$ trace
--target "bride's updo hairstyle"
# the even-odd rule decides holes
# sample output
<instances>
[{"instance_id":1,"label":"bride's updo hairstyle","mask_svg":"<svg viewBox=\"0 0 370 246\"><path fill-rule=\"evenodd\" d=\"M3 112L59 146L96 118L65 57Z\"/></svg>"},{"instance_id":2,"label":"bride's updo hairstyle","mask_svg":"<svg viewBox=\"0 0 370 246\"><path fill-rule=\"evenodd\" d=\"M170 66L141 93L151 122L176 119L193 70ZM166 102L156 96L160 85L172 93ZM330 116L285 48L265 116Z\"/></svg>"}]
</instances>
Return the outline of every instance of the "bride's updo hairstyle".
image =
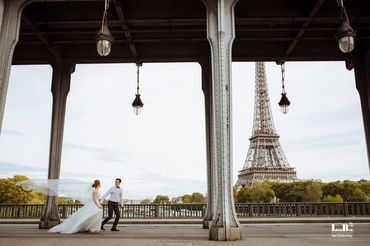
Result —
<instances>
[{"instance_id":1,"label":"bride's updo hairstyle","mask_svg":"<svg viewBox=\"0 0 370 246\"><path fill-rule=\"evenodd\" d=\"M100 181L98 180L94 180L93 184L92 185L93 188L97 188L100 184Z\"/></svg>"}]
</instances>

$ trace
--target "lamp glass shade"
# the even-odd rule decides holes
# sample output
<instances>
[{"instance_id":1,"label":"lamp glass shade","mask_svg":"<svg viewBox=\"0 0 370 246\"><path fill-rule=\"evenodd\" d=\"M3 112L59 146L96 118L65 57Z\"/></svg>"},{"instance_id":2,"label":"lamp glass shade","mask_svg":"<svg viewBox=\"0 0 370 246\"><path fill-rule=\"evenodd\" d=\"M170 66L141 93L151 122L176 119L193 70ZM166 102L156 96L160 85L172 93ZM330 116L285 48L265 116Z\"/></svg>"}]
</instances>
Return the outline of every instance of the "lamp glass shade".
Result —
<instances>
[{"instance_id":1,"label":"lamp glass shade","mask_svg":"<svg viewBox=\"0 0 370 246\"><path fill-rule=\"evenodd\" d=\"M283 114L287 114L289 111L290 102L287 97L285 92L281 94L282 96L278 104L279 104L281 111Z\"/></svg>"},{"instance_id":2,"label":"lamp glass shade","mask_svg":"<svg viewBox=\"0 0 370 246\"><path fill-rule=\"evenodd\" d=\"M347 53L351 52L354 48L355 40L353 36L344 36L338 40L339 47L340 49L343 53Z\"/></svg>"},{"instance_id":3,"label":"lamp glass shade","mask_svg":"<svg viewBox=\"0 0 370 246\"><path fill-rule=\"evenodd\" d=\"M104 24L101 28L97 34L96 39L96 41L97 51L100 56L108 56L111 51L111 46L114 39L107 25L107 23L104 23Z\"/></svg>"},{"instance_id":4,"label":"lamp glass shade","mask_svg":"<svg viewBox=\"0 0 370 246\"><path fill-rule=\"evenodd\" d=\"M351 52L354 48L355 43L356 31L353 30L350 25L348 19L344 16L343 16L337 33L336 35L336 39L338 43L340 49L343 53L347 53Z\"/></svg>"},{"instance_id":5,"label":"lamp glass shade","mask_svg":"<svg viewBox=\"0 0 370 246\"><path fill-rule=\"evenodd\" d=\"M135 115L139 115L141 113L142 109L142 107L133 107L133 111Z\"/></svg>"},{"instance_id":6,"label":"lamp glass shade","mask_svg":"<svg viewBox=\"0 0 370 246\"><path fill-rule=\"evenodd\" d=\"M111 41L102 39L100 40L98 40L96 44L97 46L97 51L100 56L105 56L109 55L109 54L111 50L111 43L112 45Z\"/></svg>"},{"instance_id":7,"label":"lamp glass shade","mask_svg":"<svg viewBox=\"0 0 370 246\"><path fill-rule=\"evenodd\" d=\"M289 111L289 106L280 106L281 111L283 114L287 114Z\"/></svg>"},{"instance_id":8,"label":"lamp glass shade","mask_svg":"<svg viewBox=\"0 0 370 246\"><path fill-rule=\"evenodd\" d=\"M144 104L142 102L140 96L140 94L136 94L136 96L132 104L134 112L137 115L139 115L141 112Z\"/></svg>"}]
</instances>

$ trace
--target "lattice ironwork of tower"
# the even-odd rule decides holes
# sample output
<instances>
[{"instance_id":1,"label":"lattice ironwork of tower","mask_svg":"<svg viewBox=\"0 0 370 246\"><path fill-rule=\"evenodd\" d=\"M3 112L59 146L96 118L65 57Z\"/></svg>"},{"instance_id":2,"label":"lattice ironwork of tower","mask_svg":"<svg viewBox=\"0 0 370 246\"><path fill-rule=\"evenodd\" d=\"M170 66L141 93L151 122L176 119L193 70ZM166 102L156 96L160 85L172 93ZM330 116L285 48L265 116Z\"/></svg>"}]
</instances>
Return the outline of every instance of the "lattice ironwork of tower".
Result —
<instances>
[{"instance_id":1,"label":"lattice ironwork of tower","mask_svg":"<svg viewBox=\"0 0 370 246\"><path fill-rule=\"evenodd\" d=\"M261 182L265 180L284 182L289 182L297 180L295 168L289 166L289 164L285 156L279 141L279 136L276 132L273 120L269 96L265 70L265 66L263 62L256 62L255 71L255 101L254 118L252 134L250 139L250 144L246 160L242 170L238 174L238 179L235 186L238 187L252 185L257 182Z\"/></svg>"}]
</instances>

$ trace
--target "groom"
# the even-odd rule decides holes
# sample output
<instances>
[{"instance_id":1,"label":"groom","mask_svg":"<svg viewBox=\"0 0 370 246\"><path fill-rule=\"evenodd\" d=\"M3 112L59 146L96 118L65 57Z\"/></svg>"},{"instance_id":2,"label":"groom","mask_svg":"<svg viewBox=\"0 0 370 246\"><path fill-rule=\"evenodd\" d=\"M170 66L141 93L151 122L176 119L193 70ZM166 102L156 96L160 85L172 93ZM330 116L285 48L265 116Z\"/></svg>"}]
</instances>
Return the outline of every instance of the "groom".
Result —
<instances>
[{"instance_id":1,"label":"groom","mask_svg":"<svg viewBox=\"0 0 370 246\"><path fill-rule=\"evenodd\" d=\"M120 219L120 215L119 204L123 205L122 204L122 189L120 188L121 180L122 179L118 178L116 179L115 180L115 186L112 187L99 199L104 200L107 196L111 196L109 197L108 206L108 217L102 222L101 226L101 230L105 230L104 225L106 223L113 217L113 210L115 214L115 220L111 229L111 231L118 231L120 230L116 228L119 220Z\"/></svg>"}]
</instances>

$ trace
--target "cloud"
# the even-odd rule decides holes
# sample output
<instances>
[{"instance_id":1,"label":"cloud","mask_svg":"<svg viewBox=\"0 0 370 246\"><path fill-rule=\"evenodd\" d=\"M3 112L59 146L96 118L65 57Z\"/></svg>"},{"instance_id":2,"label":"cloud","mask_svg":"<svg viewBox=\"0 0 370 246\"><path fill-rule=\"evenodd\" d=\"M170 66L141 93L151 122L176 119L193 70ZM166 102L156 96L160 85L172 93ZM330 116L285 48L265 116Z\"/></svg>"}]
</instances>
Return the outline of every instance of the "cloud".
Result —
<instances>
[{"instance_id":1,"label":"cloud","mask_svg":"<svg viewBox=\"0 0 370 246\"><path fill-rule=\"evenodd\" d=\"M357 146L363 139L362 135L363 131L362 129L346 132L339 134L329 132L325 134L326 133L312 134L308 133L306 134L302 133L300 136L296 135L295 138L290 138L291 142L284 147L289 147L291 151L298 151L300 150L311 151L314 149L323 149L323 148L327 150L332 149L339 149L348 148L352 146Z\"/></svg>"},{"instance_id":2,"label":"cloud","mask_svg":"<svg viewBox=\"0 0 370 246\"><path fill-rule=\"evenodd\" d=\"M33 166L29 166L20 164L7 162L2 162L1 160L0 165L2 173L2 174L6 173L10 173L19 174L32 171L43 171L47 172L47 169L45 168L37 167Z\"/></svg>"},{"instance_id":3,"label":"cloud","mask_svg":"<svg viewBox=\"0 0 370 246\"><path fill-rule=\"evenodd\" d=\"M47 176L48 168L42 167L23 165L18 163L2 162L0 160L1 175L4 177L10 177L16 175L24 175L29 177L30 178L46 178ZM88 178L95 177L97 173L89 172L74 172L68 171L70 172L63 172L63 176L65 176L65 178L71 178L75 179L84 178ZM108 177L110 176L98 175L101 177Z\"/></svg>"},{"instance_id":4,"label":"cloud","mask_svg":"<svg viewBox=\"0 0 370 246\"><path fill-rule=\"evenodd\" d=\"M25 136L25 134L19 131L12 130L6 129L2 129L2 134L8 135L21 136Z\"/></svg>"},{"instance_id":5,"label":"cloud","mask_svg":"<svg viewBox=\"0 0 370 246\"><path fill-rule=\"evenodd\" d=\"M146 191L149 195L161 193L161 194L168 195L172 197L194 192L199 191L197 192L205 193L207 188L206 185L206 177L203 181L192 179L165 175L145 169L142 173L142 175L135 180L142 185L148 186L146 187L150 189ZM153 189L150 188L153 187Z\"/></svg>"},{"instance_id":6,"label":"cloud","mask_svg":"<svg viewBox=\"0 0 370 246\"><path fill-rule=\"evenodd\" d=\"M110 148L96 147L97 146L82 145L69 143L65 143L63 146L67 148L73 149L81 151L91 152L95 154L95 158L102 161L116 163L122 164L123 163L128 164L127 158L129 155L128 153L124 153L118 150Z\"/></svg>"}]
</instances>

